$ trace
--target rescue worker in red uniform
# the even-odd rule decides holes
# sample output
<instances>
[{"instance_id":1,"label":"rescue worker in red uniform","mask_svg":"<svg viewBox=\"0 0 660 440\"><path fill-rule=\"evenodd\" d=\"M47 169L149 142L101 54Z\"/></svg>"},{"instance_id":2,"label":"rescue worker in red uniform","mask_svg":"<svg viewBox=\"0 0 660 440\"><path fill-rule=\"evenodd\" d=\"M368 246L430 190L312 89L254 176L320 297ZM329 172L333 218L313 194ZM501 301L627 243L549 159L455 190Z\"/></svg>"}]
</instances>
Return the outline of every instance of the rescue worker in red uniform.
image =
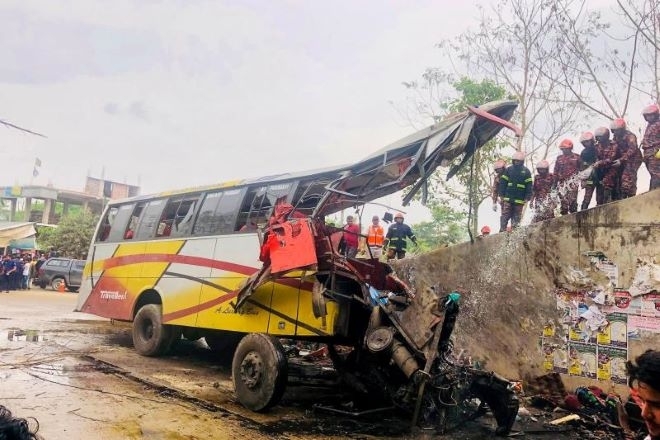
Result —
<instances>
[{"instance_id":1,"label":"rescue worker in red uniform","mask_svg":"<svg viewBox=\"0 0 660 440\"><path fill-rule=\"evenodd\" d=\"M500 220L500 232L506 231L509 220L511 220L511 227L516 228L520 224L525 204L532 198L532 176L530 170L524 166L524 153L520 151L516 151L512 157L512 165L506 168L500 178L499 189L498 193L502 200L502 210Z\"/></svg>"},{"instance_id":2,"label":"rescue worker in red uniform","mask_svg":"<svg viewBox=\"0 0 660 440\"><path fill-rule=\"evenodd\" d=\"M660 188L660 110L657 104L652 104L643 110L644 119L648 122L641 145L644 162L651 177L650 184L650 190Z\"/></svg>"},{"instance_id":3,"label":"rescue worker in red uniform","mask_svg":"<svg viewBox=\"0 0 660 440\"><path fill-rule=\"evenodd\" d=\"M499 195L499 187L500 179L502 174L505 170L506 165L505 161L500 159L495 162L494 167L495 174L491 190L491 195L493 204L492 207L494 212L496 212L498 203Z\"/></svg>"},{"instance_id":4,"label":"rescue worker in red uniform","mask_svg":"<svg viewBox=\"0 0 660 440\"><path fill-rule=\"evenodd\" d=\"M580 154L583 170L592 167L592 172L586 179L581 182L581 186L585 189L584 197L581 206L581 210L587 210L593 197L594 190L597 190L597 204L602 204L602 202L598 202L599 198L599 194L602 198L602 189L597 169L593 168L598 159L598 156L595 139L593 133L589 132L583 132L580 138L580 141L583 146L583 150Z\"/></svg>"},{"instance_id":5,"label":"rescue worker in red uniform","mask_svg":"<svg viewBox=\"0 0 660 440\"><path fill-rule=\"evenodd\" d=\"M532 222L537 222L553 218L555 217L554 212L556 207L556 203L551 197L551 193L554 186L555 179L553 174L549 172L549 161L543 160L537 164L537 173L534 177L532 198L530 202L530 206L535 209L535 213Z\"/></svg>"},{"instance_id":6,"label":"rescue worker in red uniform","mask_svg":"<svg viewBox=\"0 0 660 440\"><path fill-rule=\"evenodd\" d=\"M637 143L637 139L635 135L626 129L626 124L624 119L619 118L613 120L610 127L612 132L613 138L619 149L620 159L619 176L618 199L623 199L631 197L635 195L637 191L637 173L643 161L642 155Z\"/></svg>"},{"instance_id":7,"label":"rescue worker in red uniform","mask_svg":"<svg viewBox=\"0 0 660 440\"><path fill-rule=\"evenodd\" d=\"M619 150L617 145L614 141L610 140L610 130L606 127L600 127L595 130L595 136L597 144L598 160L595 165L598 170L602 186L602 197L598 204L604 204L613 201L614 191L617 183L618 169L621 163L616 161L619 159Z\"/></svg>"},{"instance_id":8,"label":"rescue worker in red uniform","mask_svg":"<svg viewBox=\"0 0 660 440\"><path fill-rule=\"evenodd\" d=\"M569 139L563 139L559 146L562 153L557 159L554 167L555 185L559 193L560 201L560 211L561 215L577 212L577 200L579 185L576 176L582 169L582 162L580 156L572 151L573 147L573 142Z\"/></svg>"}]
</instances>

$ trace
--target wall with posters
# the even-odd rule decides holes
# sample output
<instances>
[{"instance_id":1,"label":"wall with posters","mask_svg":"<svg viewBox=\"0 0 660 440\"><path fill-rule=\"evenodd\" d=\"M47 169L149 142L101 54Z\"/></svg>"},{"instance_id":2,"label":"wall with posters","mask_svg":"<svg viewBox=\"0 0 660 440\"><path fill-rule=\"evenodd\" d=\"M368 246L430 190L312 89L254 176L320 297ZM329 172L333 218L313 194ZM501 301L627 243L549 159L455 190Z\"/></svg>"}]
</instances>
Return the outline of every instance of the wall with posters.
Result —
<instances>
[{"instance_id":1,"label":"wall with posters","mask_svg":"<svg viewBox=\"0 0 660 440\"><path fill-rule=\"evenodd\" d=\"M414 287L419 296L401 315L401 323L421 348L431 337L430 325L438 312L437 298L457 288L464 291L454 336L456 351L462 356L512 378L524 378L555 370L567 375L617 383L625 382L624 362L649 348L660 348L660 189L628 199L518 229L510 233L497 234L396 262L394 270Z\"/></svg>"}]
</instances>

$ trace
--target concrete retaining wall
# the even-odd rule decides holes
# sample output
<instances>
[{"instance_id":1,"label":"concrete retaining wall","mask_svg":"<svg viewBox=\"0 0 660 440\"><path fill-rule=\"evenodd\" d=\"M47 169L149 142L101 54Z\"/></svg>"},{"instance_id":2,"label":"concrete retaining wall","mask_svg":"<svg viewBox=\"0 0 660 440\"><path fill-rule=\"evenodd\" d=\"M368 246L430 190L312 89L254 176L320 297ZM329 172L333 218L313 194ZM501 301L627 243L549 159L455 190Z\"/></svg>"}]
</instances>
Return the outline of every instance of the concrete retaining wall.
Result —
<instances>
[{"instance_id":1,"label":"concrete retaining wall","mask_svg":"<svg viewBox=\"0 0 660 440\"><path fill-rule=\"evenodd\" d=\"M415 288L419 296L402 315L403 325L415 338L421 348L432 335L428 328L437 305L437 297L458 288L469 291L463 296L454 338L456 350L491 369L511 378L526 378L554 370L579 379L622 383L622 363L649 348L660 348L660 294L660 242L660 191L656 190L636 197L519 229L511 233L501 233L397 262L395 270ZM583 314L591 306L591 313Z\"/></svg>"}]
</instances>

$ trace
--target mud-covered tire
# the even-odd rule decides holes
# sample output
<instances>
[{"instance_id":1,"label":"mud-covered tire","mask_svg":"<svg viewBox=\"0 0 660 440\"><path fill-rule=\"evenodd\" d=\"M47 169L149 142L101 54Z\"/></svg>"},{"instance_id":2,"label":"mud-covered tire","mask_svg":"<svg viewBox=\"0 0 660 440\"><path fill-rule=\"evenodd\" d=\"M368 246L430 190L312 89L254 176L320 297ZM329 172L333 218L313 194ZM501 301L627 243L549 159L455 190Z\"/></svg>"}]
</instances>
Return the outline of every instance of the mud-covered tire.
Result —
<instances>
[{"instance_id":1,"label":"mud-covered tire","mask_svg":"<svg viewBox=\"0 0 660 440\"><path fill-rule=\"evenodd\" d=\"M135 317L133 324L132 336L135 349L138 353L144 356L159 356L165 354L169 349L173 342L172 327L162 324L162 306L158 304L147 304L139 309Z\"/></svg>"},{"instance_id":2,"label":"mud-covered tire","mask_svg":"<svg viewBox=\"0 0 660 440\"><path fill-rule=\"evenodd\" d=\"M288 376L288 364L281 343L276 339L266 335L253 333L246 336L241 340L234 354L232 365L232 378L235 392L240 403L250 410L258 412L265 411L279 402L285 390Z\"/></svg>"}]
</instances>

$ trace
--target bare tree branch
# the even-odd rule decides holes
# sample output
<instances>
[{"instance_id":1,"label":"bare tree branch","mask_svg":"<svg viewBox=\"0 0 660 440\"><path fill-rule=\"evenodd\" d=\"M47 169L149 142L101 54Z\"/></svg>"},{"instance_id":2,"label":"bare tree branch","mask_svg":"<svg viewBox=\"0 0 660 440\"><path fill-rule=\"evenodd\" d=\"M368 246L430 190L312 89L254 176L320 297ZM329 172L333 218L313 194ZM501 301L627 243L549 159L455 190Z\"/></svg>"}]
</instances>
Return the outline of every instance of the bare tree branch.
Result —
<instances>
[{"instance_id":1,"label":"bare tree branch","mask_svg":"<svg viewBox=\"0 0 660 440\"><path fill-rule=\"evenodd\" d=\"M4 120L0 120L0 124L1 124L7 127L11 128L28 133L33 135L42 137L46 138L46 136L42 134L24 128Z\"/></svg>"}]
</instances>

